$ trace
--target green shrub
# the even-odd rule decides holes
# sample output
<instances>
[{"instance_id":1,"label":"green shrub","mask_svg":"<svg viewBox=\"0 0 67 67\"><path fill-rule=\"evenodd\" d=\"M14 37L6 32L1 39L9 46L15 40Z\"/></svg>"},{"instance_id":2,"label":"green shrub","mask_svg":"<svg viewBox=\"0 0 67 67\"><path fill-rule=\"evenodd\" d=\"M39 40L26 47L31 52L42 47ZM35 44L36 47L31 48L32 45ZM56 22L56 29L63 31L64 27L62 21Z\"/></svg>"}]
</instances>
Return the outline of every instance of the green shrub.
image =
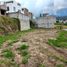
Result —
<instances>
[{"instance_id":1,"label":"green shrub","mask_svg":"<svg viewBox=\"0 0 67 67\"><path fill-rule=\"evenodd\" d=\"M28 57L26 55L24 58L23 56L22 62L23 64L27 64L28 62Z\"/></svg>"},{"instance_id":2,"label":"green shrub","mask_svg":"<svg viewBox=\"0 0 67 67\"><path fill-rule=\"evenodd\" d=\"M40 64L39 67L45 67L44 64Z\"/></svg>"},{"instance_id":3,"label":"green shrub","mask_svg":"<svg viewBox=\"0 0 67 67\"><path fill-rule=\"evenodd\" d=\"M64 65L63 64L60 64L56 65L56 67L64 67Z\"/></svg>"},{"instance_id":4,"label":"green shrub","mask_svg":"<svg viewBox=\"0 0 67 67\"><path fill-rule=\"evenodd\" d=\"M22 52L22 56L27 56L29 54L27 50L23 50Z\"/></svg>"},{"instance_id":5,"label":"green shrub","mask_svg":"<svg viewBox=\"0 0 67 67\"><path fill-rule=\"evenodd\" d=\"M21 51L22 57L23 55L22 63L25 64L27 63L30 56L28 52L28 47L30 47L25 44L21 45L21 47L19 48Z\"/></svg>"},{"instance_id":6,"label":"green shrub","mask_svg":"<svg viewBox=\"0 0 67 67\"><path fill-rule=\"evenodd\" d=\"M23 50L28 49L29 46L25 44L22 44L19 49L19 50Z\"/></svg>"},{"instance_id":7,"label":"green shrub","mask_svg":"<svg viewBox=\"0 0 67 67\"><path fill-rule=\"evenodd\" d=\"M14 56L13 52L10 50L7 49L3 51L3 56L10 59L11 57L11 60Z\"/></svg>"}]
</instances>

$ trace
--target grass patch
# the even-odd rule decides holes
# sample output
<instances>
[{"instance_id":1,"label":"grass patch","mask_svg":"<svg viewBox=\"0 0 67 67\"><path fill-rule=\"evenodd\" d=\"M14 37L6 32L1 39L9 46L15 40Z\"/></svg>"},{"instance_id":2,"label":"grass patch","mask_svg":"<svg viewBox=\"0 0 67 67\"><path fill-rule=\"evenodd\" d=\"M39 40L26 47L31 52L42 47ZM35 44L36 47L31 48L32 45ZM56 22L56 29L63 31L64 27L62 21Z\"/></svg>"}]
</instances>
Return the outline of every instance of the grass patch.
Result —
<instances>
[{"instance_id":1,"label":"grass patch","mask_svg":"<svg viewBox=\"0 0 67 67\"><path fill-rule=\"evenodd\" d=\"M57 60L58 60L66 64L67 64L67 60L63 57L62 56L58 57L56 56L51 56L54 58Z\"/></svg>"},{"instance_id":2,"label":"grass patch","mask_svg":"<svg viewBox=\"0 0 67 67\"><path fill-rule=\"evenodd\" d=\"M40 64L39 67L45 67L45 65L44 64Z\"/></svg>"},{"instance_id":3,"label":"grass patch","mask_svg":"<svg viewBox=\"0 0 67 67\"><path fill-rule=\"evenodd\" d=\"M29 46L27 44L23 44L20 46L21 47L17 49L21 51L20 52L23 58L22 57L22 62L23 64L27 64L28 62L28 60L30 56L28 50Z\"/></svg>"},{"instance_id":4,"label":"grass patch","mask_svg":"<svg viewBox=\"0 0 67 67\"><path fill-rule=\"evenodd\" d=\"M2 46L3 42L8 41L6 40L11 40L11 42L13 42L17 40L22 36L23 36L29 32L32 32L36 29L31 29L29 30L24 31L20 32L17 32L13 34L3 35L0 36L0 46Z\"/></svg>"},{"instance_id":5,"label":"grass patch","mask_svg":"<svg viewBox=\"0 0 67 67\"><path fill-rule=\"evenodd\" d=\"M28 58L24 57L23 58L22 63L24 64L28 63Z\"/></svg>"},{"instance_id":6,"label":"grass patch","mask_svg":"<svg viewBox=\"0 0 67 67\"><path fill-rule=\"evenodd\" d=\"M56 67L66 67L62 64L57 64Z\"/></svg>"},{"instance_id":7,"label":"grass patch","mask_svg":"<svg viewBox=\"0 0 67 67\"><path fill-rule=\"evenodd\" d=\"M67 48L67 31L61 31L60 30L59 35L56 39L57 40L51 39L48 40L48 44L54 46L63 48Z\"/></svg>"},{"instance_id":8,"label":"grass patch","mask_svg":"<svg viewBox=\"0 0 67 67\"><path fill-rule=\"evenodd\" d=\"M22 50L28 49L29 46L25 44L23 44L20 46L21 47L17 49Z\"/></svg>"},{"instance_id":9,"label":"grass patch","mask_svg":"<svg viewBox=\"0 0 67 67\"><path fill-rule=\"evenodd\" d=\"M5 58L6 59L0 60L0 67L19 67L19 65L17 63Z\"/></svg>"},{"instance_id":10,"label":"grass patch","mask_svg":"<svg viewBox=\"0 0 67 67\"><path fill-rule=\"evenodd\" d=\"M28 60L30 56L28 55L24 56L23 57L22 62L23 64L27 64L28 62Z\"/></svg>"},{"instance_id":11,"label":"grass patch","mask_svg":"<svg viewBox=\"0 0 67 67\"><path fill-rule=\"evenodd\" d=\"M22 52L22 56L27 56L29 54L27 50L23 50Z\"/></svg>"},{"instance_id":12,"label":"grass patch","mask_svg":"<svg viewBox=\"0 0 67 67\"><path fill-rule=\"evenodd\" d=\"M14 56L13 52L10 50L7 49L3 51L3 56L7 58L12 59Z\"/></svg>"}]
</instances>

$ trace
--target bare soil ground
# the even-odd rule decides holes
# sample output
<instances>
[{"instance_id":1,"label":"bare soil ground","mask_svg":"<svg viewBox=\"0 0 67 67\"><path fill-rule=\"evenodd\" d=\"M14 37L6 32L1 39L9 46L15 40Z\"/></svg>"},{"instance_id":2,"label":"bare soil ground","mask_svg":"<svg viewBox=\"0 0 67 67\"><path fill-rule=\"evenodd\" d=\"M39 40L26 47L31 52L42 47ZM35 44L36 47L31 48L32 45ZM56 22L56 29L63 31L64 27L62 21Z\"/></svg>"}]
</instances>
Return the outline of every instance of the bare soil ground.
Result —
<instances>
[{"instance_id":1,"label":"bare soil ground","mask_svg":"<svg viewBox=\"0 0 67 67\"><path fill-rule=\"evenodd\" d=\"M14 43L12 47L11 48L11 49L14 53L15 54L15 58L14 59L17 64L19 64L19 67L40 67L40 64L43 64L44 66L45 67L57 67L57 65L64 65L62 66L67 67L67 61L66 63L67 57L67 50L62 49L58 48L53 48L55 47L51 46L47 43L48 41L48 39L55 39L58 33L57 30L53 29L47 30L41 29L37 29L33 32L30 32L26 35L20 38L20 40L18 42ZM29 46L29 50L28 48L30 55L30 57L27 64L25 64L25 65L21 63L22 61L22 56L17 52L19 51L15 51L17 50L15 49L19 47L21 43L27 43ZM6 47L8 46L4 46L2 48ZM5 65L4 67L6 67Z\"/></svg>"}]
</instances>

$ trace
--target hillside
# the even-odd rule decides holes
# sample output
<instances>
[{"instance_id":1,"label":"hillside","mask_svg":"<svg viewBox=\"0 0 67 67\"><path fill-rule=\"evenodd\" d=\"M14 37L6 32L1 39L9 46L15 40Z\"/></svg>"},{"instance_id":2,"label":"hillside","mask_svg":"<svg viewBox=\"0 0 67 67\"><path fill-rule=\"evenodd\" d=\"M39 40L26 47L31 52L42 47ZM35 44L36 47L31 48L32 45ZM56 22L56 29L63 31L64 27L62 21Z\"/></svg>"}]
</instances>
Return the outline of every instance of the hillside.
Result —
<instances>
[{"instance_id":1,"label":"hillside","mask_svg":"<svg viewBox=\"0 0 67 67\"><path fill-rule=\"evenodd\" d=\"M15 32L19 30L19 25L20 23L18 19L12 18L5 16L0 16L0 34L6 34Z\"/></svg>"}]
</instances>

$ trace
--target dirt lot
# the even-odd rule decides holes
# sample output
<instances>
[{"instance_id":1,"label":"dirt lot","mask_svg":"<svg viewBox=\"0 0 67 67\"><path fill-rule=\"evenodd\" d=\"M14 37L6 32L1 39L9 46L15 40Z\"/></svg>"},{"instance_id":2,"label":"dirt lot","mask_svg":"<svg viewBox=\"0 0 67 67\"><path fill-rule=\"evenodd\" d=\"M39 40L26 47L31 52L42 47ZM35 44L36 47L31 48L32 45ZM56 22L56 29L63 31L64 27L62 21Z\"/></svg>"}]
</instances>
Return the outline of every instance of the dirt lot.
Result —
<instances>
[{"instance_id":1,"label":"dirt lot","mask_svg":"<svg viewBox=\"0 0 67 67\"><path fill-rule=\"evenodd\" d=\"M47 41L48 43L48 39L55 39L58 33L57 34L57 30L53 29L55 30L51 29L49 30L39 29L38 29L33 32L30 32L26 35L20 38L20 40L18 42L14 43L12 47L11 48L12 50L15 54L15 60L18 65L19 63L19 67L67 67L67 61L66 63L67 57L67 50L56 48L55 48L52 46L48 45ZM29 45L29 49L28 50L30 54L30 58L28 59L28 63L24 65L24 64L21 63L22 60L20 59L22 58L20 54L18 54L18 51L17 53L16 48L20 46L21 43L27 43ZM4 46L1 48L5 47L7 46Z\"/></svg>"},{"instance_id":2,"label":"dirt lot","mask_svg":"<svg viewBox=\"0 0 67 67\"><path fill-rule=\"evenodd\" d=\"M29 51L31 55L31 57L29 61L29 66L27 67L39 67L38 64L42 63L43 64L47 67L54 67L58 64L65 64L62 62L58 59L56 59L56 57L61 58L62 56L65 60L66 58L67 59L66 57L67 55L67 53L65 56L63 53L56 49L51 46L50 47L47 43L48 41L48 39L52 39L56 37L57 35L57 30L48 30L38 29L40 30L36 30L36 31L32 33L32 32L27 35L21 39L23 40L21 41L25 41L29 44L30 48L29 46ZM66 66L67 65L65 65L65 66Z\"/></svg>"}]
</instances>

